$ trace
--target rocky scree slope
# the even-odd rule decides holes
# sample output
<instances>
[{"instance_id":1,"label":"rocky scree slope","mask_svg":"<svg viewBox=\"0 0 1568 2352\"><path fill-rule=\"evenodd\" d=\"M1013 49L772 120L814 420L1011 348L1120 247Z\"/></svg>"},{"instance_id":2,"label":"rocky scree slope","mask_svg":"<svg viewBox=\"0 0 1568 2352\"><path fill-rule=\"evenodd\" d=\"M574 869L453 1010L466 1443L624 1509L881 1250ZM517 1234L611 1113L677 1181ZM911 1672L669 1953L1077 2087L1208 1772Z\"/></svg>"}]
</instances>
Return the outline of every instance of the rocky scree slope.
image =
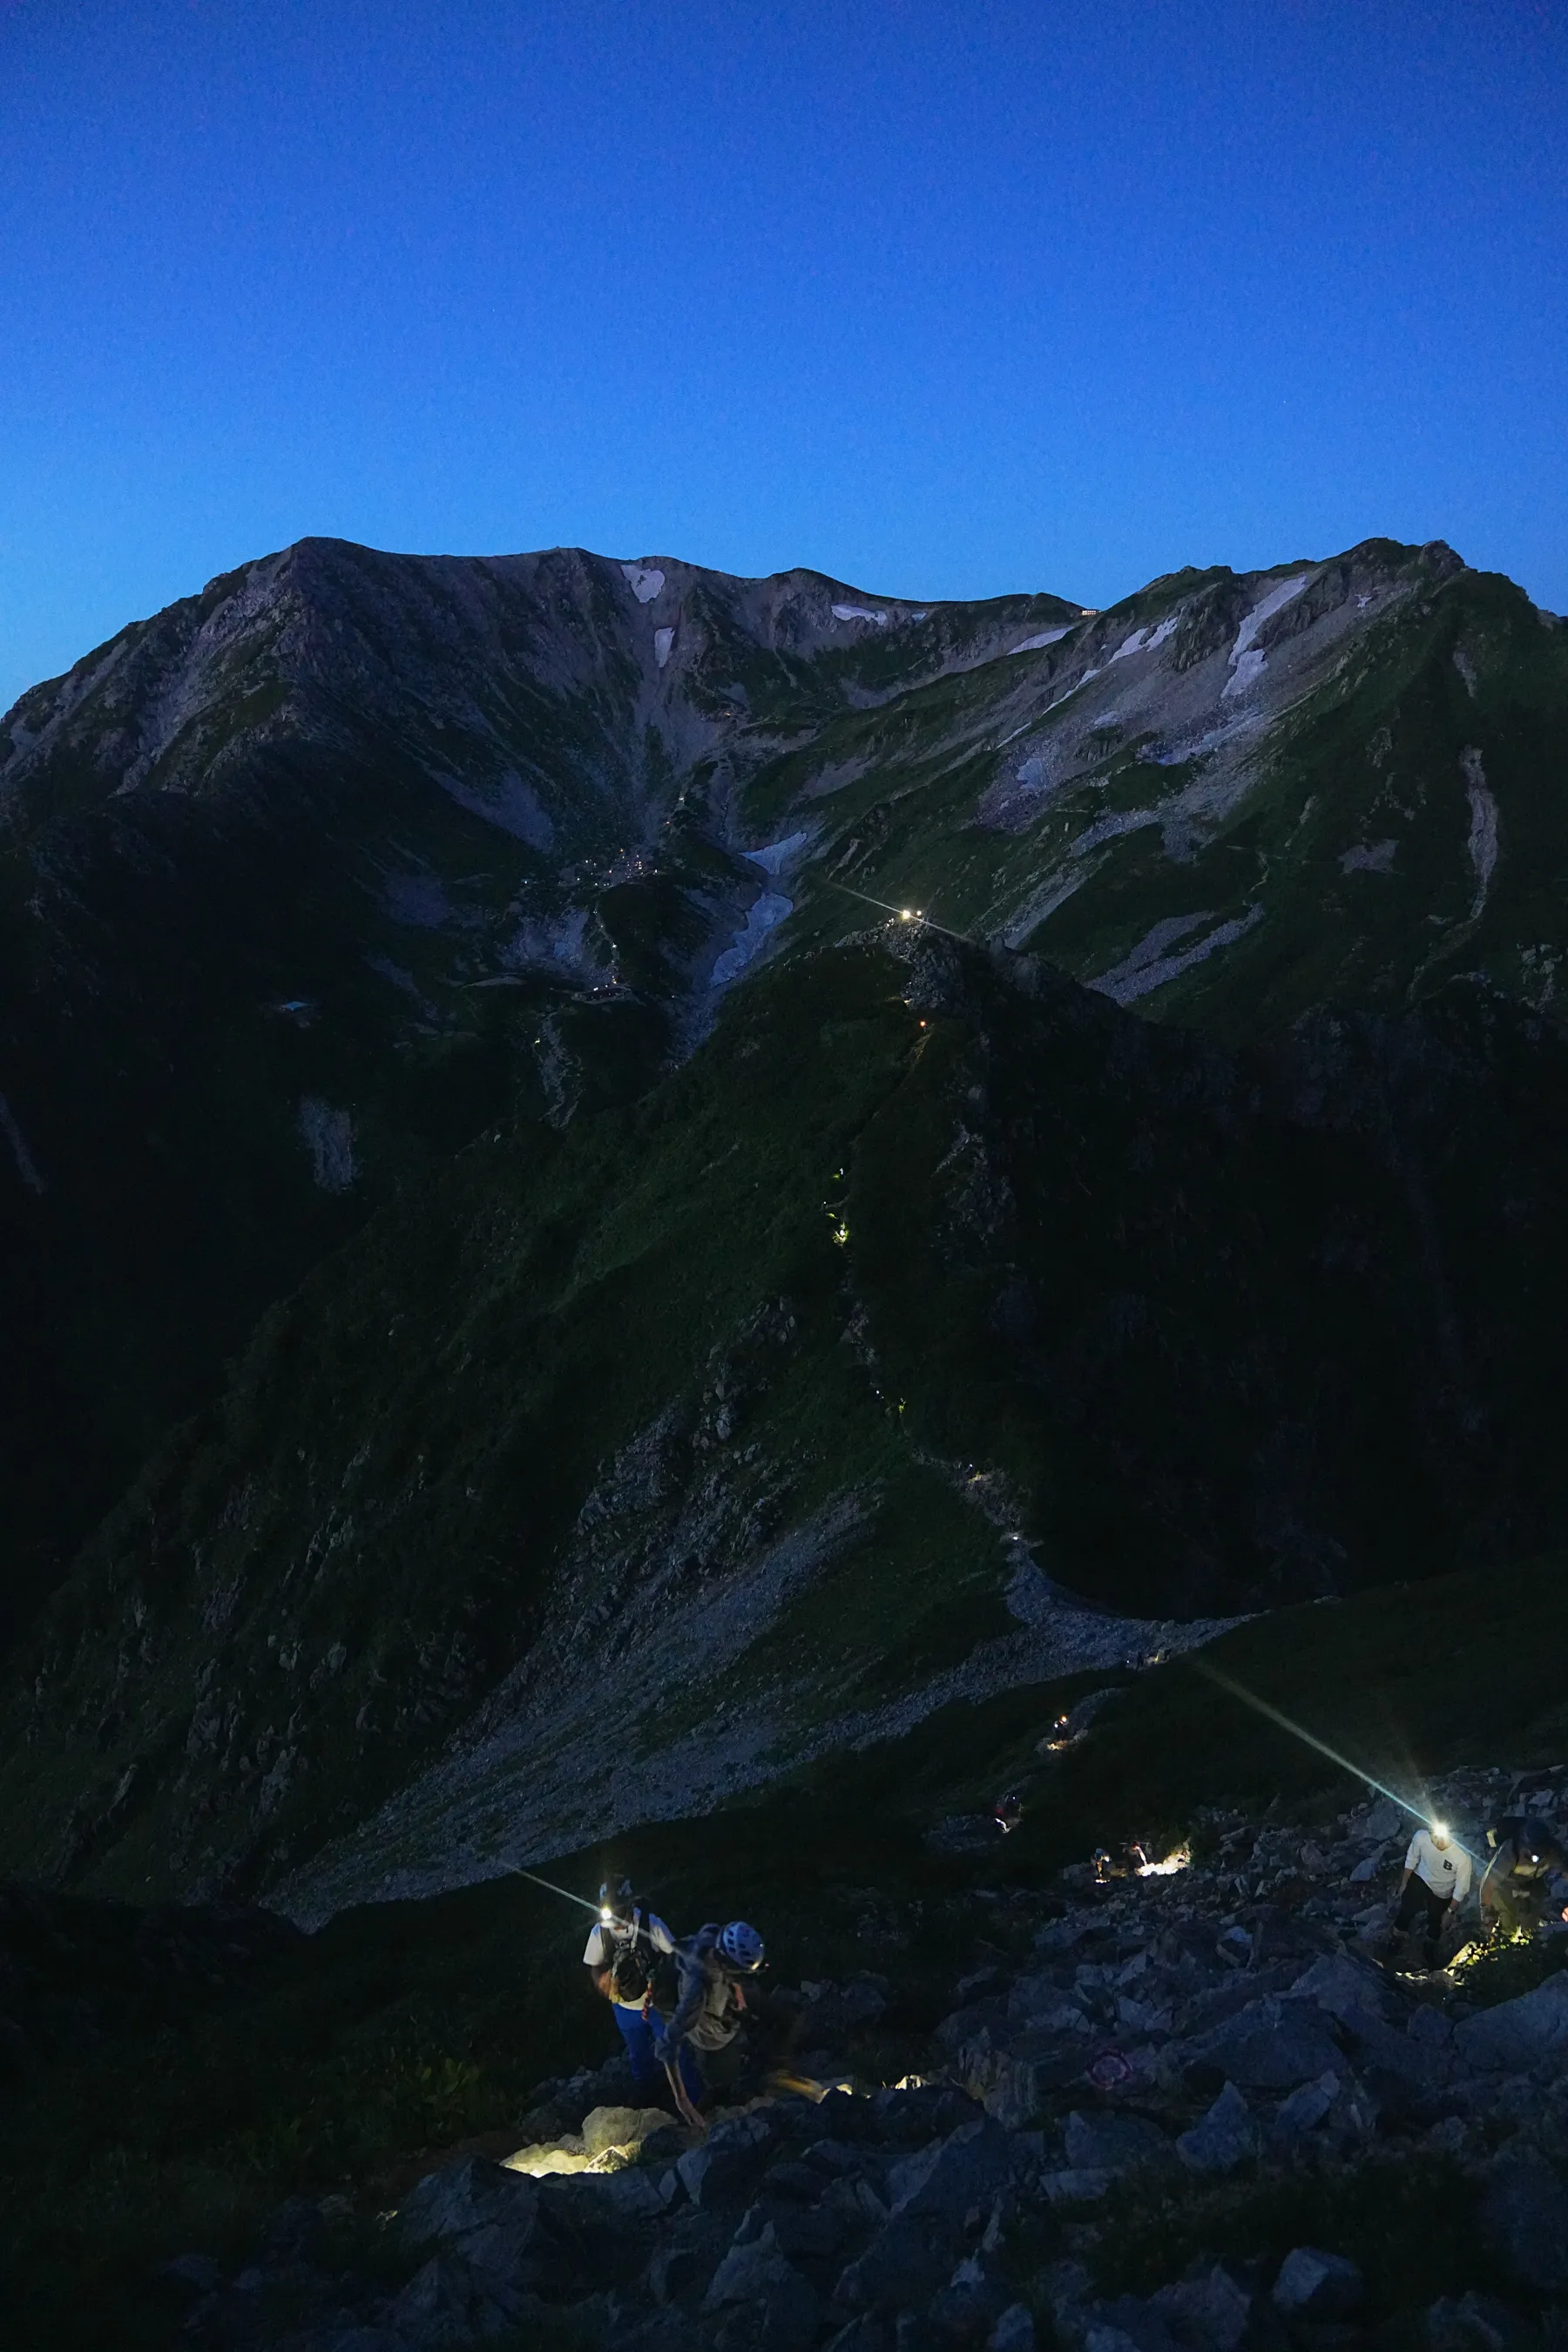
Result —
<instances>
[{"instance_id":1,"label":"rocky scree slope","mask_svg":"<svg viewBox=\"0 0 1568 2352\"><path fill-rule=\"evenodd\" d=\"M948 1990L952 2007L896 2088L863 2070L900 1996L887 1974L773 1988L761 2011L757 2073L702 2139L628 2102L625 2061L542 2084L502 2163L468 2153L425 2177L382 2218L379 2276L332 2241L336 2200L291 2200L237 2263L191 2252L164 2275L187 2304L183 2339L225 2352L268 2345L305 2352L407 2352L505 2337L557 2344L616 2339L643 2352L837 2347L840 2352L1019 2352L1052 2341L1073 2352L1342 2352L1399 2342L1449 2352L1557 2343L1568 2320L1568 1977L1546 1958L1533 1990L1497 2000L1488 1964L1426 1980L1372 1963L1366 1940L1386 1924L1408 1817L1380 1798L1308 1823L1210 1809L1193 1863L1095 1888L1076 1865L1049 1892L1004 1886L970 1898L974 1962ZM1430 1794L1471 1839L1509 1777L1483 1771L1450 1776Z\"/></svg>"},{"instance_id":2,"label":"rocky scree slope","mask_svg":"<svg viewBox=\"0 0 1568 2352\"><path fill-rule=\"evenodd\" d=\"M214 1416L183 1434L107 1523L28 1647L8 1699L0 1785L7 1866L120 1893L271 1888L307 1918L382 1892L456 1885L637 1821L695 1812L826 1750L889 1736L937 1705L1201 1638L1223 1613L1470 1561L1506 1561L1562 1536L1567 1509L1557 1433L1564 1316L1555 1249L1568 1066L1556 1026L1482 990L1396 1017L1325 1013L1244 1052L1144 1022L1028 958L979 951L901 922L858 941L778 963L731 999L708 1043L637 1105L535 1143L481 1142L368 1228L265 1323Z\"/></svg>"},{"instance_id":3,"label":"rocky scree slope","mask_svg":"<svg viewBox=\"0 0 1568 2352\"><path fill-rule=\"evenodd\" d=\"M0 1511L9 1538L0 1610L3 1643L173 1418L188 1410L261 1310L395 1189L500 1118L565 1121L578 1107L634 1095L700 1020L714 965L763 889L763 869L739 856L729 814L727 747L753 740L772 750L848 705L867 706L1079 613L1049 596L922 609L879 604L875 624L835 616L865 609L854 592L806 572L745 583L676 562L621 563L572 551L492 560L403 558L314 539L221 577L23 697L0 726L0 1299L12 1339L0 1420Z\"/></svg>"}]
</instances>

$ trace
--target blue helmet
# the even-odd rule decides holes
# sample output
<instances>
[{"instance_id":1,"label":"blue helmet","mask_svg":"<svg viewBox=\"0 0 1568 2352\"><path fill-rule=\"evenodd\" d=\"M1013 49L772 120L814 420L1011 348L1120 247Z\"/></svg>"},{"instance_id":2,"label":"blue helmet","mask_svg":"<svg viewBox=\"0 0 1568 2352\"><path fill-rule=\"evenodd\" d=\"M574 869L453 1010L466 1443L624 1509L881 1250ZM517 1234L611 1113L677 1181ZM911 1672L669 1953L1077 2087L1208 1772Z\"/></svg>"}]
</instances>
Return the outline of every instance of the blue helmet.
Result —
<instances>
[{"instance_id":1,"label":"blue helmet","mask_svg":"<svg viewBox=\"0 0 1568 2352\"><path fill-rule=\"evenodd\" d=\"M717 1939L719 1951L731 1967L747 1972L754 1971L762 1963L764 1952L763 1941L753 1927L742 1921L736 1920L725 1925Z\"/></svg>"}]
</instances>

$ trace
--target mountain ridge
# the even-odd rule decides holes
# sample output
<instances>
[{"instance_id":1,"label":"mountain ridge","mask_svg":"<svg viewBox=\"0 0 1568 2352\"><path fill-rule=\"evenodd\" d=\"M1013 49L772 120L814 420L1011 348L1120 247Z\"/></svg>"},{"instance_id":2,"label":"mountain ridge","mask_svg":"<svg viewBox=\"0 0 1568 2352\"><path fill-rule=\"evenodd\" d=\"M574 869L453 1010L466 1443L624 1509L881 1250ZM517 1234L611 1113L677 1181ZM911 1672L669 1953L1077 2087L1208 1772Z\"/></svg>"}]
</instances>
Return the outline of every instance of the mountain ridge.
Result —
<instances>
[{"instance_id":1,"label":"mountain ridge","mask_svg":"<svg viewBox=\"0 0 1568 2352\"><path fill-rule=\"evenodd\" d=\"M124 1893L279 1887L335 1843L349 1858L334 1902L447 1853L463 1806L475 1868L522 1822L522 1783L593 1790L594 1661L621 1681L632 1787L708 1788L741 1694L752 1711L748 1774L907 1717L967 1675L1038 1674L1076 1595L1108 1612L1111 1649L1292 1597L1524 1551L1564 1538L1551 1423L1563 1370L1547 1234L1564 1094L1556 976L1568 944L1568 640L1510 583L1391 541L1251 574L1182 571L1100 614L1047 596L922 608L798 572L740 583L660 558L404 559L314 541L221 578L21 701L0 791L0 1071L13 1167L0 1166L0 1251L16 1350L0 1479L13 1527L12 1637L56 1587L17 1655L0 1784L21 1866ZM412 1845L373 1827L431 1771L522 1727L511 1761L425 1805ZM672 1700L634 1672L647 1609L658 1610Z\"/></svg>"}]
</instances>

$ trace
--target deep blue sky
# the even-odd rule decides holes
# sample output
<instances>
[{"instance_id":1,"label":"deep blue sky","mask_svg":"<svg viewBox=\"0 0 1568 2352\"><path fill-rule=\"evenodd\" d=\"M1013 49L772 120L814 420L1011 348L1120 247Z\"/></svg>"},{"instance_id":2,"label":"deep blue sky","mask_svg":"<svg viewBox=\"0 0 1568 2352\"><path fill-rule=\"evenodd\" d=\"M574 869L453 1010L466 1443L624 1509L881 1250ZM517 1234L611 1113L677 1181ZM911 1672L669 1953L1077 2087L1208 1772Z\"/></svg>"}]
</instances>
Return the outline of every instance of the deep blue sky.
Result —
<instances>
[{"instance_id":1,"label":"deep blue sky","mask_svg":"<svg viewBox=\"0 0 1568 2352\"><path fill-rule=\"evenodd\" d=\"M666 551L742 572L809 562L873 591L933 597L1046 586L1097 605L1182 562L1273 563L1373 534L1448 539L1474 563L1507 570L1553 609L1568 608L1568 19L1563 0L1208 1L770 0L765 7L620 0L0 0L0 706L118 627L245 559L312 531L422 551L492 551L575 541L616 554Z\"/></svg>"}]
</instances>

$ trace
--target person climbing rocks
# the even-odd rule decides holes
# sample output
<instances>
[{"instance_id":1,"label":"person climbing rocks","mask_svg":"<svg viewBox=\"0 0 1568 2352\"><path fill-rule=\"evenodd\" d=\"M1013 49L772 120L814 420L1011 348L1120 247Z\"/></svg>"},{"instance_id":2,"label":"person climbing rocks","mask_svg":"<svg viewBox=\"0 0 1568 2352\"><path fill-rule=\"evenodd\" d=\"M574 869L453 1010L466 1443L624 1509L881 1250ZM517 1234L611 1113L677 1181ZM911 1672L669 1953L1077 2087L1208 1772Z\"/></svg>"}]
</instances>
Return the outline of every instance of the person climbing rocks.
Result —
<instances>
[{"instance_id":1,"label":"person climbing rocks","mask_svg":"<svg viewBox=\"0 0 1568 2352\"><path fill-rule=\"evenodd\" d=\"M1534 1935L1544 1922L1552 1877L1568 1872L1568 1854L1560 1832L1539 1811L1510 1811L1488 1826L1486 1836L1489 1857L1481 1883L1479 1898L1483 1925L1489 1934L1521 1931Z\"/></svg>"},{"instance_id":2,"label":"person climbing rocks","mask_svg":"<svg viewBox=\"0 0 1568 2352\"><path fill-rule=\"evenodd\" d=\"M723 2063L739 2035L748 2005L742 1984L761 1968L765 1951L761 1936L743 1920L722 1926L710 1922L673 1947L679 1984L678 2003L654 2045L659 2062L670 2068L689 2059L692 2051L700 2053L704 2074L724 2074L733 2070ZM686 2078L682 2063L681 2081L684 2090Z\"/></svg>"},{"instance_id":3,"label":"person climbing rocks","mask_svg":"<svg viewBox=\"0 0 1568 2352\"><path fill-rule=\"evenodd\" d=\"M1426 1964L1429 1972L1436 1969L1443 1930L1456 1905L1463 1902L1470 1890L1473 1870L1468 1853L1456 1843L1447 1823L1436 1822L1415 1832L1407 1849L1396 1910L1386 1947L1392 1954L1401 1938L1423 1919Z\"/></svg>"},{"instance_id":4,"label":"person climbing rocks","mask_svg":"<svg viewBox=\"0 0 1568 2352\"><path fill-rule=\"evenodd\" d=\"M652 2104L675 2090L677 2078L669 2075L655 2047L664 2021L656 2002L656 1981L660 1958L672 1959L678 1948L675 1937L660 1917L637 1906L629 1882L624 1880L600 1888L600 1918L591 1930L583 1958L595 1991L608 1999L630 2063L635 2085ZM680 2053L679 2071L679 2088L693 2104L701 2095L701 2075L689 2050Z\"/></svg>"}]
</instances>

